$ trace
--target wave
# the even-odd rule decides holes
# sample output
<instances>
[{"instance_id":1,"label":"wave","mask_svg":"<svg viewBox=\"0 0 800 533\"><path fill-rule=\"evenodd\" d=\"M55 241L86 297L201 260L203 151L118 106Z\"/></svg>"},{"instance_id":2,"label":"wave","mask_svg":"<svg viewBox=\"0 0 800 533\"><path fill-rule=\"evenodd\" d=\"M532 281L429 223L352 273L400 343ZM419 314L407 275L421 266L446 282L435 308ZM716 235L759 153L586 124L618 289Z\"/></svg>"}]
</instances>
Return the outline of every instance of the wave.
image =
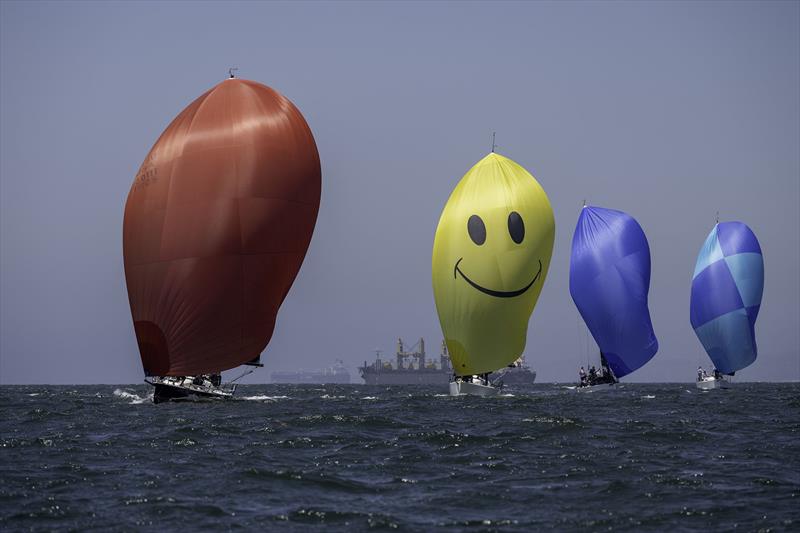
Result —
<instances>
[{"instance_id":1,"label":"wave","mask_svg":"<svg viewBox=\"0 0 800 533\"><path fill-rule=\"evenodd\" d=\"M138 395L130 392L119 389L115 389L113 393L116 397L123 399L131 400L129 403L132 405L141 404L152 400L152 395L148 395L144 397Z\"/></svg>"},{"instance_id":2,"label":"wave","mask_svg":"<svg viewBox=\"0 0 800 533\"><path fill-rule=\"evenodd\" d=\"M285 399L291 399L287 396L279 396L257 395L252 396L246 396L238 398L239 399L249 401L275 401Z\"/></svg>"}]
</instances>

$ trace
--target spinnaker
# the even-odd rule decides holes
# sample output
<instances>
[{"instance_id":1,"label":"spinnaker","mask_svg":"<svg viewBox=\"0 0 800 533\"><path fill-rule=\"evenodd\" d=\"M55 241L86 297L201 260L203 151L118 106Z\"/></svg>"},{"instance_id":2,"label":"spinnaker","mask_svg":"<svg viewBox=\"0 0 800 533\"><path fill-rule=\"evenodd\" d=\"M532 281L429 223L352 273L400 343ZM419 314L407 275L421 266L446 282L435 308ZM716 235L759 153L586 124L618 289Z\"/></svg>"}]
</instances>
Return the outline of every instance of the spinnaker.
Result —
<instances>
[{"instance_id":1,"label":"spinnaker","mask_svg":"<svg viewBox=\"0 0 800 533\"><path fill-rule=\"evenodd\" d=\"M633 372L649 361L657 352L658 344L652 325L648 304L651 267L649 246L643 230L635 219L622 211L585 205L581 211L573 237L571 251L569 285L572 299L600 349L601 355L616 380Z\"/></svg>"},{"instance_id":2,"label":"spinnaker","mask_svg":"<svg viewBox=\"0 0 800 533\"><path fill-rule=\"evenodd\" d=\"M717 370L723 374L731 375L753 363L758 355L755 334L755 323L760 309L764 282L764 267L761 247L754 233L745 223L735 221L719 223L712 229L699 252L692 280L690 304L690 323Z\"/></svg>"},{"instance_id":3,"label":"spinnaker","mask_svg":"<svg viewBox=\"0 0 800 533\"><path fill-rule=\"evenodd\" d=\"M125 209L123 235L124 265L131 311L145 375L150 376L194 376L212 374L257 360L272 336L278 310L301 267L315 225L320 201L321 176L320 161L312 133L298 109L281 94L263 84L234 78L219 83L195 100L171 122L150 151L132 183Z\"/></svg>"},{"instance_id":4,"label":"spinnaker","mask_svg":"<svg viewBox=\"0 0 800 533\"><path fill-rule=\"evenodd\" d=\"M432 280L436 307L455 374L461 376L487 374L513 363L521 356L525 346L529 319L540 294L550 263L554 239L554 217L548 198L539 183L524 168L508 158L492 152L470 169L455 187L442 212L434 240L432 259Z\"/></svg>"}]
</instances>

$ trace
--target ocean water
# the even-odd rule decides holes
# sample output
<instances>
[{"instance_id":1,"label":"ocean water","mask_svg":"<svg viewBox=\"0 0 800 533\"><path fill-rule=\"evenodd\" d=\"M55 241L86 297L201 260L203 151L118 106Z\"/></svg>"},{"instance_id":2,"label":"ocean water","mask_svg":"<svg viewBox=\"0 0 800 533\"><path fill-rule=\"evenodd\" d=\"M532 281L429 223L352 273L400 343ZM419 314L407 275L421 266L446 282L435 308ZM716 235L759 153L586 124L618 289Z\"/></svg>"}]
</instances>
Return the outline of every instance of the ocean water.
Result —
<instances>
[{"instance_id":1,"label":"ocean water","mask_svg":"<svg viewBox=\"0 0 800 533\"><path fill-rule=\"evenodd\" d=\"M147 386L0 386L0 530L195 530L260 529L286 531L342 530L469 531L594 530L800 530L800 384L740 384L731 390L697 391L692 384L625 384L619 390L584 394L551 383L511 391L499 398L447 397L442 387L398 387L257 385L240 387L235 401L152 405Z\"/></svg>"}]
</instances>

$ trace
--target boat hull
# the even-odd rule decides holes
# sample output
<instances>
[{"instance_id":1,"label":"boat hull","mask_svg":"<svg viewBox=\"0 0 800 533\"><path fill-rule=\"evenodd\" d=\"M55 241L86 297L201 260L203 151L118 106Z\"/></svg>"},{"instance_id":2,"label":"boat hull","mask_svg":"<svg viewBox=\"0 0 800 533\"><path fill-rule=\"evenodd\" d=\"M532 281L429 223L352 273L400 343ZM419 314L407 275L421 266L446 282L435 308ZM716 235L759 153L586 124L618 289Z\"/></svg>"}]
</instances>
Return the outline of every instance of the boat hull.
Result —
<instances>
[{"instance_id":1,"label":"boat hull","mask_svg":"<svg viewBox=\"0 0 800 533\"><path fill-rule=\"evenodd\" d=\"M485 397L491 397L499 395L500 389L492 386L460 381L451 381L449 384L450 396L471 395Z\"/></svg>"},{"instance_id":2,"label":"boat hull","mask_svg":"<svg viewBox=\"0 0 800 533\"><path fill-rule=\"evenodd\" d=\"M710 377L702 380L696 381L696 387L701 390L726 389L730 388L730 382L723 378L718 378Z\"/></svg>"},{"instance_id":3,"label":"boat hull","mask_svg":"<svg viewBox=\"0 0 800 533\"><path fill-rule=\"evenodd\" d=\"M576 389L577 391L582 393L599 392L609 391L615 389L617 384L615 383L605 383L601 384L582 386L578 386Z\"/></svg>"},{"instance_id":4,"label":"boat hull","mask_svg":"<svg viewBox=\"0 0 800 533\"><path fill-rule=\"evenodd\" d=\"M222 387L199 385L192 384L191 380L181 381L167 378L145 380L149 383L154 386L153 402L156 404L173 401L182 401L205 400L211 399L218 400L222 400L232 398L235 390L235 386L223 389Z\"/></svg>"}]
</instances>

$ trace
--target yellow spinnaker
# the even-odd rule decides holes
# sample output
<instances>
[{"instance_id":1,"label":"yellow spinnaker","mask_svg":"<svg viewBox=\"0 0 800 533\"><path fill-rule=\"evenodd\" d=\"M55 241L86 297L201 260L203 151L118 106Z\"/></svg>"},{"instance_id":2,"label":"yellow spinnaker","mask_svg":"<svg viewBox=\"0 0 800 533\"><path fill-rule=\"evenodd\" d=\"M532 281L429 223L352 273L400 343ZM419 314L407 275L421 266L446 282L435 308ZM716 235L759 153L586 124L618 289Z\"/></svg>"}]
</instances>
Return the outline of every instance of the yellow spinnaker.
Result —
<instances>
[{"instance_id":1,"label":"yellow spinnaker","mask_svg":"<svg viewBox=\"0 0 800 533\"><path fill-rule=\"evenodd\" d=\"M495 153L490 153L468 171L454 189L443 210L435 235L432 260L432 280L437 311L455 372L460 375L478 374L497 370L515 361L525 348L528 321L540 294L550 262L554 240L554 215L546 194L534 177L514 161Z\"/></svg>"}]
</instances>

